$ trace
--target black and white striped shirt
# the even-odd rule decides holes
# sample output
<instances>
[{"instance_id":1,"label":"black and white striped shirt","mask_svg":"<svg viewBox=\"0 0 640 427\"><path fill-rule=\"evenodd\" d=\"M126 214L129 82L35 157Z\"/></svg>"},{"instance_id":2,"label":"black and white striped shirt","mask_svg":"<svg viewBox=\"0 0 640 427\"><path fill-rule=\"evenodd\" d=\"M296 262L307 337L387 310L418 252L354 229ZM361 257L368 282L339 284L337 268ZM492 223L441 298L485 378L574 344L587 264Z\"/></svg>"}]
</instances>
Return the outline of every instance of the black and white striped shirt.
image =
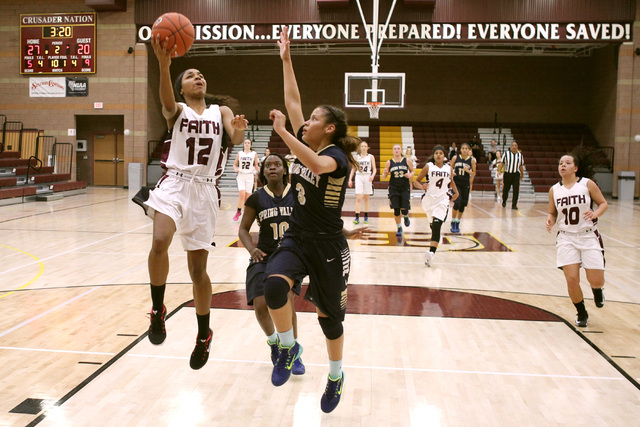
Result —
<instances>
[{"instance_id":1,"label":"black and white striped shirt","mask_svg":"<svg viewBox=\"0 0 640 427\"><path fill-rule=\"evenodd\" d=\"M502 157L502 162L504 165L504 173L520 173L520 166L524 166L524 161L522 153L518 152L514 153L510 150L504 153Z\"/></svg>"}]
</instances>

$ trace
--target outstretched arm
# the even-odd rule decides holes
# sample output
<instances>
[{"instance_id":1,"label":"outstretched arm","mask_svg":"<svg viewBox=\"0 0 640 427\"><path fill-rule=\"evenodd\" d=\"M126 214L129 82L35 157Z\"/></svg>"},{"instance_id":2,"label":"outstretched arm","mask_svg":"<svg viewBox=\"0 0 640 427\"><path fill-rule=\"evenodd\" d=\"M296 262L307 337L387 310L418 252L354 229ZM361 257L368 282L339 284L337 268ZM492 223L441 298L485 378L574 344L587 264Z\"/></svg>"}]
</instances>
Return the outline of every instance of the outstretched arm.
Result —
<instances>
[{"instance_id":1,"label":"outstretched arm","mask_svg":"<svg viewBox=\"0 0 640 427\"><path fill-rule=\"evenodd\" d=\"M157 37L150 40L155 54L158 60L160 73L159 94L162 107L162 112L163 116L167 122L169 130L171 129L177 117L181 110L181 106L176 103L170 74L171 56L177 48L177 44L172 49L167 49L169 39L161 40L159 34Z\"/></svg>"},{"instance_id":2,"label":"outstretched arm","mask_svg":"<svg viewBox=\"0 0 640 427\"><path fill-rule=\"evenodd\" d=\"M298 140L297 138L287 131L285 125L286 121L286 117L280 110L271 110L270 117L273 121L273 125L274 129L297 158L312 172L318 175L335 171L338 167L336 160L332 157L324 155L319 155L309 147Z\"/></svg>"},{"instance_id":3,"label":"outstretched arm","mask_svg":"<svg viewBox=\"0 0 640 427\"><path fill-rule=\"evenodd\" d=\"M288 26L284 26L280 34L280 39L277 43L280 50L280 55L283 64L284 94L285 106L294 131L296 133L305 122L301 104L301 98L293 68L290 52L290 42L288 34Z\"/></svg>"}]
</instances>

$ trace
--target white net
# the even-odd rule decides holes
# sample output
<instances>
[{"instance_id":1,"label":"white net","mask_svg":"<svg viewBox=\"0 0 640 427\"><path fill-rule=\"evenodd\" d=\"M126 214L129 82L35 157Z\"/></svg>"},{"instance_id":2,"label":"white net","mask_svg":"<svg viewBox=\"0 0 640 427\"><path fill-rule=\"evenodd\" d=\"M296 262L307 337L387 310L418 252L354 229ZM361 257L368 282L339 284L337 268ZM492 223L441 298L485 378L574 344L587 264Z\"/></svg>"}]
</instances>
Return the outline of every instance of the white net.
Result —
<instances>
[{"instance_id":1,"label":"white net","mask_svg":"<svg viewBox=\"0 0 640 427\"><path fill-rule=\"evenodd\" d=\"M367 102L367 106L369 111L370 117L370 118L374 119L378 119L379 117L379 111L381 107L382 103L383 102Z\"/></svg>"}]
</instances>

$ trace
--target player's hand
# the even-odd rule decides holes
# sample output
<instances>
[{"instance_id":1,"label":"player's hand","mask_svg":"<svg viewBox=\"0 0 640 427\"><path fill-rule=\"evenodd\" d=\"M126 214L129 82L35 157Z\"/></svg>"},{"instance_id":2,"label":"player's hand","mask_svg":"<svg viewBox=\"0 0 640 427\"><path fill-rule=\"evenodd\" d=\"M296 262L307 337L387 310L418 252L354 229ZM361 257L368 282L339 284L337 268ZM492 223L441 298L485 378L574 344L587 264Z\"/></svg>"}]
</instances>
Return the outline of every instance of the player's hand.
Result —
<instances>
[{"instance_id":1,"label":"player's hand","mask_svg":"<svg viewBox=\"0 0 640 427\"><path fill-rule=\"evenodd\" d=\"M589 210L584 213L583 218L586 220L590 220L592 221L598 218L596 216L594 211L593 210Z\"/></svg>"},{"instance_id":2,"label":"player's hand","mask_svg":"<svg viewBox=\"0 0 640 427\"><path fill-rule=\"evenodd\" d=\"M259 262L263 260L266 255L263 251L258 248L255 248L250 252L252 260L255 262Z\"/></svg>"},{"instance_id":3,"label":"player's hand","mask_svg":"<svg viewBox=\"0 0 640 427\"><path fill-rule=\"evenodd\" d=\"M157 35L155 38L151 37L151 43L155 54L160 64L165 66L170 65L171 59L173 55L177 49L177 44L172 47L173 48L168 48L169 39L167 37L163 40L160 39L160 35Z\"/></svg>"},{"instance_id":4,"label":"player's hand","mask_svg":"<svg viewBox=\"0 0 640 427\"><path fill-rule=\"evenodd\" d=\"M351 230L343 229L343 235L344 235L346 239L354 239L352 240L364 238L363 237L364 234L370 231L370 227L366 226L362 226L364 227L358 227L354 229Z\"/></svg>"},{"instance_id":5,"label":"player's hand","mask_svg":"<svg viewBox=\"0 0 640 427\"><path fill-rule=\"evenodd\" d=\"M286 122L286 117L280 110L274 109L272 110L271 110L269 114L269 118L273 121L274 131L275 129L277 133L279 129L281 132L283 129L286 130L285 128Z\"/></svg>"},{"instance_id":6,"label":"player's hand","mask_svg":"<svg viewBox=\"0 0 640 427\"><path fill-rule=\"evenodd\" d=\"M373 182L375 177L374 177L373 173L369 178L369 181L372 182Z\"/></svg>"},{"instance_id":7,"label":"player's hand","mask_svg":"<svg viewBox=\"0 0 640 427\"><path fill-rule=\"evenodd\" d=\"M349 188L353 188L353 181L349 180L348 182L348 186Z\"/></svg>"},{"instance_id":8,"label":"player's hand","mask_svg":"<svg viewBox=\"0 0 640 427\"><path fill-rule=\"evenodd\" d=\"M280 36L280 40L277 41L277 44L280 50L280 56L282 60L290 60L290 42L288 34L288 25L281 28Z\"/></svg>"},{"instance_id":9,"label":"player's hand","mask_svg":"<svg viewBox=\"0 0 640 427\"><path fill-rule=\"evenodd\" d=\"M244 115L235 115L233 119L231 120L231 124L234 129L239 129L243 130L248 129L248 120L246 120Z\"/></svg>"},{"instance_id":10,"label":"player's hand","mask_svg":"<svg viewBox=\"0 0 640 427\"><path fill-rule=\"evenodd\" d=\"M546 228L549 233L552 231L552 226L553 228L554 223L553 219L550 217L548 217L545 224L546 226Z\"/></svg>"},{"instance_id":11,"label":"player's hand","mask_svg":"<svg viewBox=\"0 0 640 427\"><path fill-rule=\"evenodd\" d=\"M408 179L410 179L412 175L411 173L407 173L403 175L405 176L404 177Z\"/></svg>"}]
</instances>

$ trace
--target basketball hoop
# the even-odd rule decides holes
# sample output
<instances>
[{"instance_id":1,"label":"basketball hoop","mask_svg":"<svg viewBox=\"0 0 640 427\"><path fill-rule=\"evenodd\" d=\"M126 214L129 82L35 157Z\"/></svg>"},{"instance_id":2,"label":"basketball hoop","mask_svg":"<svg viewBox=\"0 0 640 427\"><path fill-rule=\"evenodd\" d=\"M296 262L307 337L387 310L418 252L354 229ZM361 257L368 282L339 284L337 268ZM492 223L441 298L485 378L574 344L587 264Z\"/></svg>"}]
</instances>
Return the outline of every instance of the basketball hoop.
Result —
<instances>
[{"instance_id":1,"label":"basketball hoop","mask_svg":"<svg viewBox=\"0 0 640 427\"><path fill-rule=\"evenodd\" d=\"M378 119L379 117L379 111L382 105L382 102L379 102L367 101L367 107L369 111L370 117L370 118L374 119Z\"/></svg>"}]
</instances>

